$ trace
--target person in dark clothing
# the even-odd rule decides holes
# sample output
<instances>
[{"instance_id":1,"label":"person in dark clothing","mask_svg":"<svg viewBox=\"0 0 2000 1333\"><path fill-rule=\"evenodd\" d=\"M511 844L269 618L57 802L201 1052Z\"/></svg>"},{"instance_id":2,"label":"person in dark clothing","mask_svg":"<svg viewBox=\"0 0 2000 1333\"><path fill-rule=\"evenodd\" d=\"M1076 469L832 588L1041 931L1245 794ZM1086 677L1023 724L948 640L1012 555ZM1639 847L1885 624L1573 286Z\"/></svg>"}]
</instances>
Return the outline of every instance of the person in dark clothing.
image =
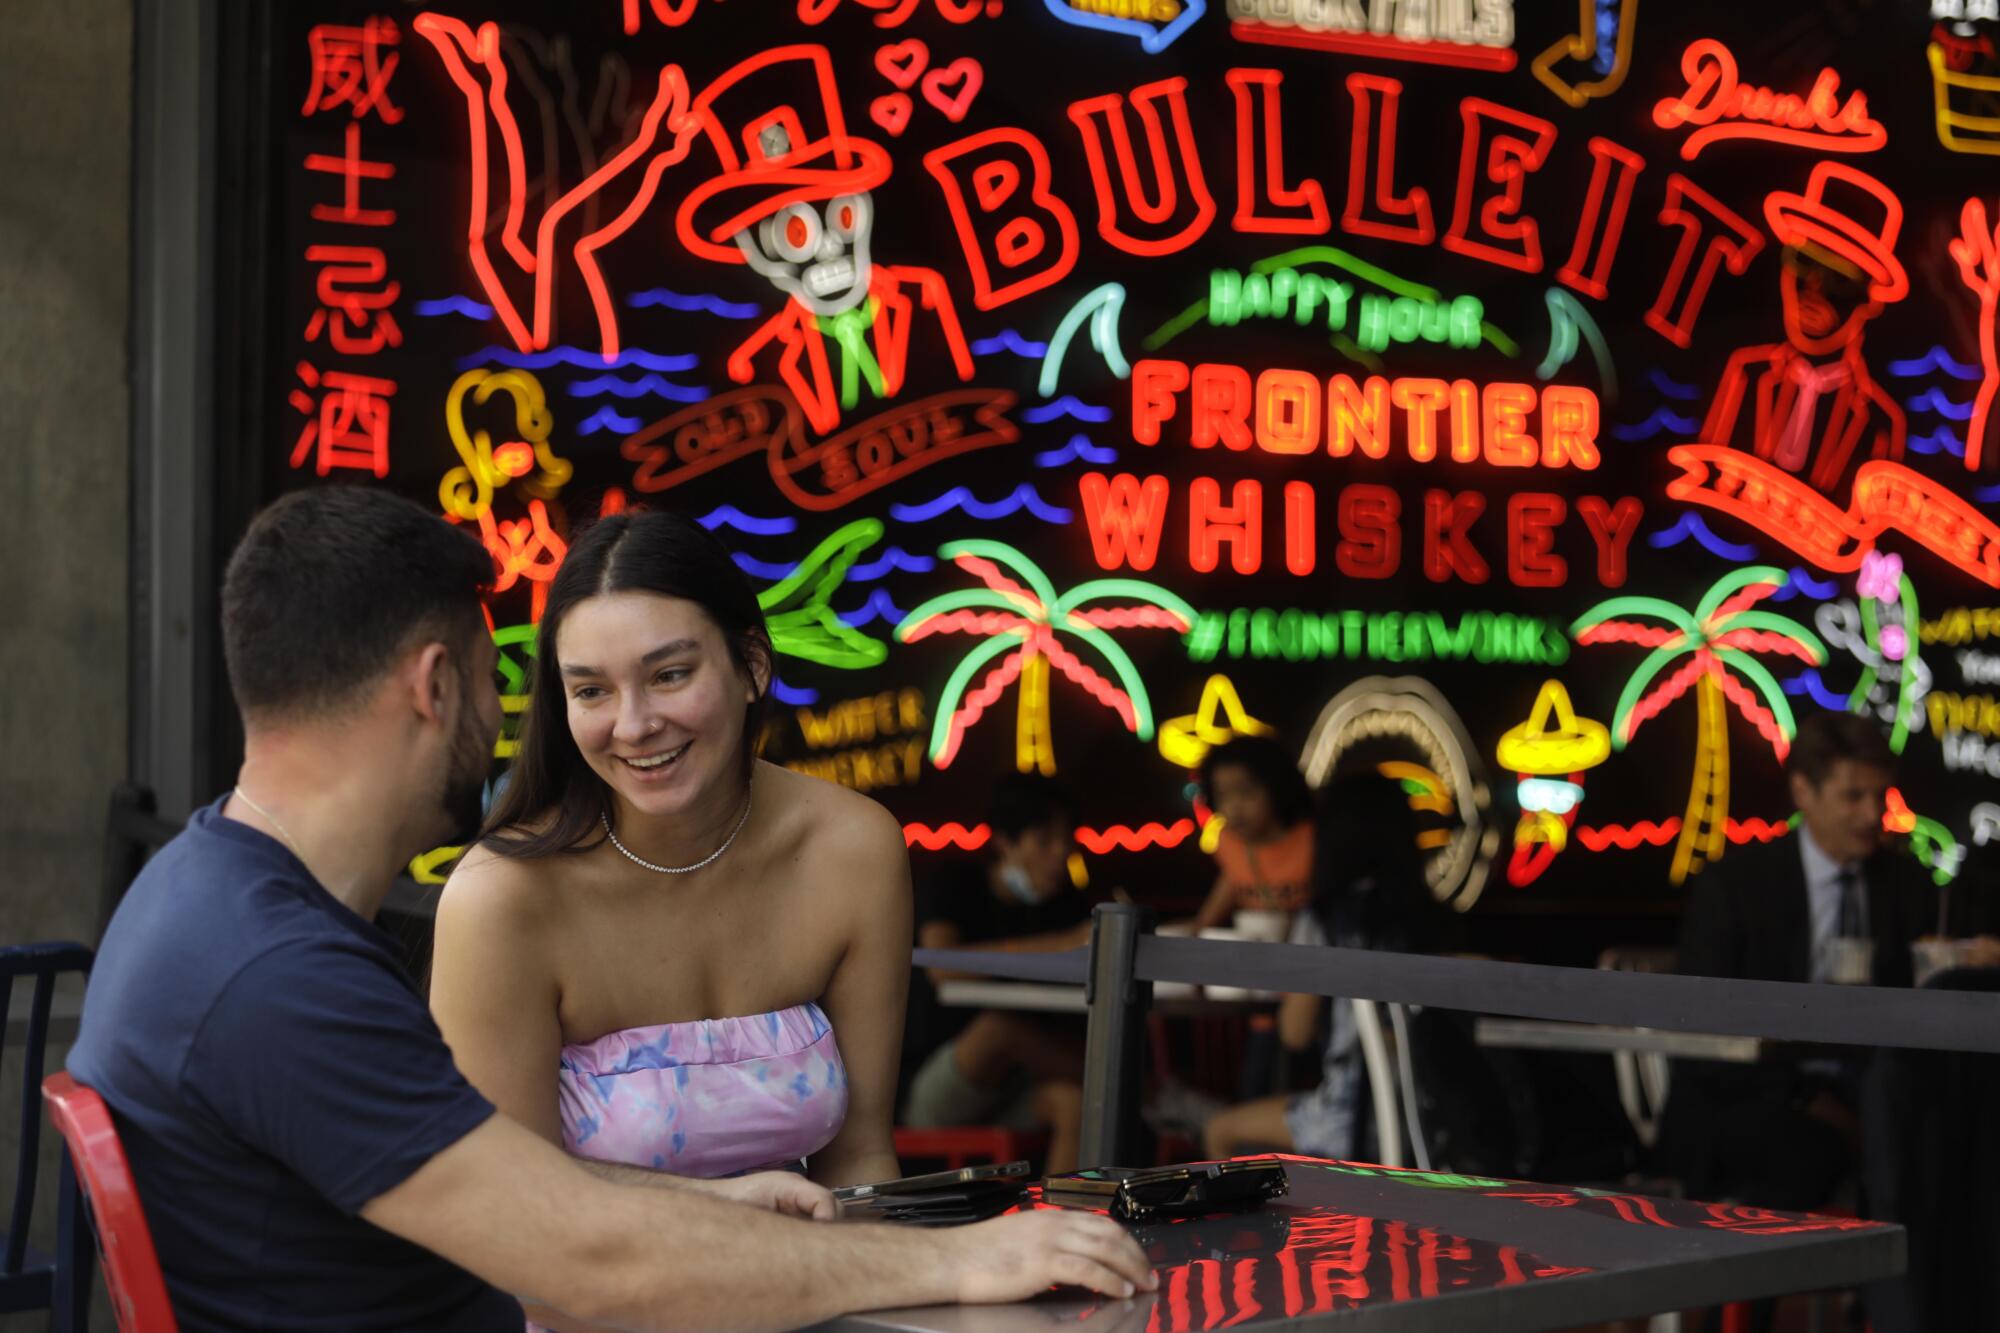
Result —
<instances>
[{"instance_id":1,"label":"person in dark clothing","mask_svg":"<svg viewBox=\"0 0 2000 1333\"><path fill-rule=\"evenodd\" d=\"M948 1008L937 1002L937 983L970 974L931 969L913 979L903 1062L911 1077L901 1123L926 1128L988 1123L1049 1133L1048 1171L1074 1170L1081 1124L1082 1041L1076 1023L1006 1011ZM1074 814L1067 794L1051 780L1032 774L1010 774L997 783L989 816L990 856L945 866L920 888L915 919L918 947L1038 952L1067 950L1089 943L1091 903L1074 887L1069 869Z\"/></svg>"},{"instance_id":2,"label":"person in dark clothing","mask_svg":"<svg viewBox=\"0 0 2000 1333\"><path fill-rule=\"evenodd\" d=\"M704 1182L576 1159L496 1109L465 1079L375 916L399 870L421 851L473 831L500 718L493 645L479 601L493 564L477 540L406 500L360 487L322 487L291 493L260 514L230 560L221 598L225 660L246 733L236 789L197 813L139 876L106 929L67 1068L109 1105L144 1208L179 1326L207 1330L521 1330L524 1297L572 1319L625 1328L798 1327L873 1306L1024 1298L1062 1279L1117 1296L1151 1284L1142 1252L1110 1222L1052 1227L1021 1216L960 1229L956 1239L887 1227L809 1225L839 1212L827 1189L782 1171Z\"/></svg>"},{"instance_id":3,"label":"person in dark clothing","mask_svg":"<svg viewBox=\"0 0 2000 1333\"><path fill-rule=\"evenodd\" d=\"M1883 820L1895 757L1872 720L1853 714L1819 713L1802 722L1788 758L1789 785L1800 816L1794 835L1737 849L1702 875L1694 886L1682 928L1678 969L1685 974L1752 980L1909 986L1912 979L1911 944L1935 918L1935 897L1913 860L1884 845ZM1750 1067L1689 1060L1677 1063L1661 1135L1660 1158L1696 1198L1724 1198L1786 1210L1823 1207L1854 1168L1862 1052L1850 1055L1773 1059Z\"/></svg>"}]
</instances>

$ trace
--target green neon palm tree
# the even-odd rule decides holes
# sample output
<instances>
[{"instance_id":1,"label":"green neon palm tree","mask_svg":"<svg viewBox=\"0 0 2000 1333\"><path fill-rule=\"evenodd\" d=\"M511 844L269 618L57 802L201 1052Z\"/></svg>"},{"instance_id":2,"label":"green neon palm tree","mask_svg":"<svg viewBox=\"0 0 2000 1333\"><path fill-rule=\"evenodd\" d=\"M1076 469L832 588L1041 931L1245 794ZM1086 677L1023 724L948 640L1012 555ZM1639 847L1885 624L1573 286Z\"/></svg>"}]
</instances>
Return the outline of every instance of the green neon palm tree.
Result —
<instances>
[{"instance_id":1,"label":"green neon palm tree","mask_svg":"<svg viewBox=\"0 0 2000 1333\"><path fill-rule=\"evenodd\" d=\"M1728 810L1729 754L1726 705L1731 705L1769 741L1782 761L1797 727L1781 686L1754 654L1785 654L1817 666L1828 660L1825 646L1810 629L1793 619L1753 607L1786 584L1787 574L1771 566L1750 566L1725 575L1705 593L1692 613L1662 599L1627 596L1607 599L1578 618L1571 630L1578 644L1631 643L1653 649L1624 684L1614 716L1611 742L1622 751L1640 726L1693 687L1699 708L1695 771L1673 861L1672 879L1677 885L1725 852ZM1660 623L1656 625L1617 618L1631 615ZM1680 666L1662 681L1661 674L1678 661Z\"/></svg>"},{"instance_id":2,"label":"green neon palm tree","mask_svg":"<svg viewBox=\"0 0 2000 1333\"><path fill-rule=\"evenodd\" d=\"M1055 773L1048 690L1050 667L1089 692L1143 741L1153 738L1154 724L1149 695L1132 660L1113 637L1112 630L1158 627L1184 633L1194 624L1194 607L1162 587L1139 580L1115 578L1088 581L1059 594L1042 569L1013 547L1000 542L974 539L944 544L939 553L979 580L981 587L944 594L914 608L894 630L897 641L909 644L938 633L966 633L984 640L964 655L950 676L938 702L929 751L934 767L949 767L967 731L1017 680L1016 759L1019 770ZM1116 684L1068 649L1064 637L1088 647L1108 666ZM1111 598L1127 599L1128 605L1084 607ZM981 668L989 668L976 688L967 688Z\"/></svg>"}]
</instances>

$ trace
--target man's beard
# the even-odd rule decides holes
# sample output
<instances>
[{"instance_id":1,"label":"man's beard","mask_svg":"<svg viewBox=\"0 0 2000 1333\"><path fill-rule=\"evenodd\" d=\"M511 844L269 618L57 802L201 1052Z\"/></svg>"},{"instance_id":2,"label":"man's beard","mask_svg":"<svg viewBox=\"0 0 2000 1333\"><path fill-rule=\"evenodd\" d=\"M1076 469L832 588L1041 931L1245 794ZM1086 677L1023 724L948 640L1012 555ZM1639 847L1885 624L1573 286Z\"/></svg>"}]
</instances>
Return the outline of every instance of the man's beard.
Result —
<instances>
[{"instance_id":1,"label":"man's beard","mask_svg":"<svg viewBox=\"0 0 2000 1333\"><path fill-rule=\"evenodd\" d=\"M476 724L477 713L467 704L466 715L474 724L462 730L443 782L439 800L440 809L449 826L446 842L450 845L465 846L478 836L484 813L484 789L490 766L490 742L483 739Z\"/></svg>"}]
</instances>

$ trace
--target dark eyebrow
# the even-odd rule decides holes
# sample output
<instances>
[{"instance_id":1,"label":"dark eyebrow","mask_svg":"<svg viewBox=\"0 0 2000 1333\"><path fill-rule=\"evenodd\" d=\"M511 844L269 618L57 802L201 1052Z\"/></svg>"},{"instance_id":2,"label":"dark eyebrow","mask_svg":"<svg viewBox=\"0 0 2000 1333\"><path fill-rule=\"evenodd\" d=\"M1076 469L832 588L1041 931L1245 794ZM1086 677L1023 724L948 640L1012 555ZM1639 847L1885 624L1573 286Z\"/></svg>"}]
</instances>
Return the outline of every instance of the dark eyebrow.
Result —
<instances>
[{"instance_id":1,"label":"dark eyebrow","mask_svg":"<svg viewBox=\"0 0 2000 1333\"><path fill-rule=\"evenodd\" d=\"M699 641L689 638L681 638L663 644L644 655L640 662L645 665L650 665L660 660L698 649ZM599 676L604 674L599 668L581 664L565 664L560 671L564 677L578 677Z\"/></svg>"}]
</instances>

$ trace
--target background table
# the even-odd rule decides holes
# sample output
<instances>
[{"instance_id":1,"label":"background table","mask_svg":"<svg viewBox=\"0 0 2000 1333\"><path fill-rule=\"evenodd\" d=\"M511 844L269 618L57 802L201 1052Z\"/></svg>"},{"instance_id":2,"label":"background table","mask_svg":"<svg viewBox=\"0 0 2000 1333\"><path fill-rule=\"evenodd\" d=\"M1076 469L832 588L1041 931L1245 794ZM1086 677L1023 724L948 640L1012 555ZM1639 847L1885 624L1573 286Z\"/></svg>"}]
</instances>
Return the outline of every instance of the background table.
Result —
<instances>
[{"instance_id":1,"label":"background table","mask_svg":"<svg viewBox=\"0 0 2000 1333\"><path fill-rule=\"evenodd\" d=\"M829 1331L906 1330L910 1333L1009 1333L1078 1324L1092 1331L1179 1333L1224 1327L1412 1333L1443 1329L1523 1333L1800 1291L1856 1285L1903 1271L1905 1232L1886 1224L1525 1183L1287 1159L1291 1195L1257 1212L1133 1229L1161 1273L1161 1289L1128 1302L1056 1296L1004 1307L942 1307L852 1315L822 1326Z\"/></svg>"}]
</instances>

